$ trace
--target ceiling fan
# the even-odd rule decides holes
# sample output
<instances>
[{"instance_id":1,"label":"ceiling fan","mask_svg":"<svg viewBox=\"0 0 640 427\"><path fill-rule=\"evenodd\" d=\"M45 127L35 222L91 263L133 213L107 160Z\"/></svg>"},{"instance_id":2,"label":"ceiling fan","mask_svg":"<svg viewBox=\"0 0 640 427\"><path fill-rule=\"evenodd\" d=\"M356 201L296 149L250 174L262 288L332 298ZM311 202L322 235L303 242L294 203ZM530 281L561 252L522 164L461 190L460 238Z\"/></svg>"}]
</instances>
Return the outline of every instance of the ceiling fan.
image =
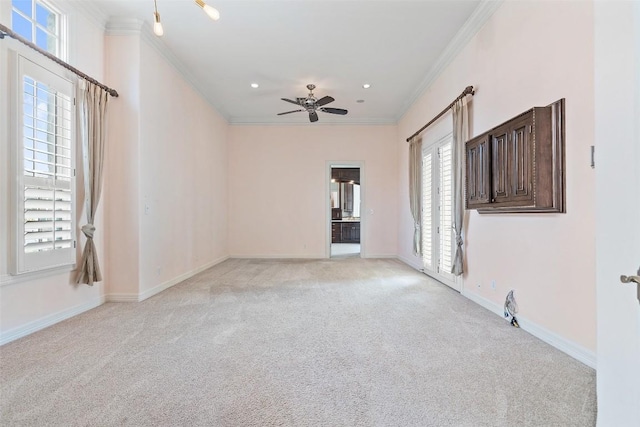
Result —
<instances>
[{"instance_id":1,"label":"ceiling fan","mask_svg":"<svg viewBox=\"0 0 640 427\"><path fill-rule=\"evenodd\" d=\"M309 113L310 122L314 122L318 121L318 116L317 111L333 114L345 115L349 112L347 110L338 108L325 107L323 106L336 100L330 96L325 96L319 99L314 98L313 90L317 87L313 84L309 84L306 86L309 91L309 95L305 98L297 98L293 100L285 98L281 98L282 100L303 107L300 109L279 113L277 115L283 115L292 113L305 111Z\"/></svg>"}]
</instances>

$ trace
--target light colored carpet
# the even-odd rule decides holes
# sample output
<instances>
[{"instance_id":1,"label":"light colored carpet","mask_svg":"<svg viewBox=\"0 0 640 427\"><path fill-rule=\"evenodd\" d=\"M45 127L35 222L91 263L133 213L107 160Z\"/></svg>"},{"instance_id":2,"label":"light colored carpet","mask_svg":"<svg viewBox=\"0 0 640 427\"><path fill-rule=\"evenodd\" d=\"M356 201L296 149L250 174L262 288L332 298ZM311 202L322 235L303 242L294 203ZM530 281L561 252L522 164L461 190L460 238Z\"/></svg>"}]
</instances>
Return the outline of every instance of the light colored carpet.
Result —
<instances>
[{"instance_id":1,"label":"light colored carpet","mask_svg":"<svg viewBox=\"0 0 640 427\"><path fill-rule=\"evenodd\" d=\"M110 303L0 348L1 401L0 424L4 426L392 426L591 426L595 424L595 371L544 343L398 261L346 258L333 260L229 260L142 303Z\"/></svg>"}]
</instances>

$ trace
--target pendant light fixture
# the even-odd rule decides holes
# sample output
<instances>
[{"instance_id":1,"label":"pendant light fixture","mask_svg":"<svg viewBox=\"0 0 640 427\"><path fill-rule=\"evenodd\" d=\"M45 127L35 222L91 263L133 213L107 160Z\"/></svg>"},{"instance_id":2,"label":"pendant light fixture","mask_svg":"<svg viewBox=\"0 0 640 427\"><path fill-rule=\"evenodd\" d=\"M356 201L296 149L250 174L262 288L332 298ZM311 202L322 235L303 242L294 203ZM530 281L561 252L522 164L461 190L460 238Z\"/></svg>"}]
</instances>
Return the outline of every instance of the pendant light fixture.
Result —
<instances>
[{"instance_id":1,"label":"pendant light fixture","mask_svg":"<svg viewBox=\"0 0 640 427\"><path fill-rule=\"evenodd\" d=\"M195 3L202 8L205 13L213 20L216 21L220 18L220 14L218 10L211 6L207 4L202 0L195 0Z\"/></svg>"},{"instance_id":2,"label":"pendant light fixture","mask_svg":"<svg viewBox=\"0 0 640 427\"><path fill-rule=\"evenodd\" d=\"M212 20L216 21L220 18L220 14L218 10L204 2L203 0L195 0L195 2ZM164 32L160 17L157 8L157 0L154 0L154 19L153 30L155 35L159 37L163 36Z\"/></svg>"},{"instance_id":3,"label":"pendant light fixture","mask_svg":"<svg viewBox=\"0 0 640 427\"><path fill-rule=\"evenodd\" d=\"M160 17L160 15L157 10L157 0L154 0L154 5L155 9L154 14L154 21L153 30L155 35L159 37L161 37L164 33Z\"/></svg>"}]
</instances>

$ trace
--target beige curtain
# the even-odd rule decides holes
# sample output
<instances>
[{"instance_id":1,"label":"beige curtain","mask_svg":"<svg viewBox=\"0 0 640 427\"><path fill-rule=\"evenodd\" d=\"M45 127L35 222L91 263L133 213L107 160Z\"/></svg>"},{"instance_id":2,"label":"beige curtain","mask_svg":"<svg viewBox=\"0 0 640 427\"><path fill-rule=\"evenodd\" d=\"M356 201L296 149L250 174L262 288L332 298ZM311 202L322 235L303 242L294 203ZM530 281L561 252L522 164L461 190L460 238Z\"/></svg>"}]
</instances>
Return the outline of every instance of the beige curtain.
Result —
<instances>
[{"instance_id":1,"label":"beige curtain","mask_svg":"<svg viewBox=\"0 0 640 427\"><path fill-rule=\"evenodd\" d=\"M410 146L409 151L409 188L410 208L414 223L413 253L416 255L422 255L421 229L422 203L422 140L418 137L413 137L409 142Z\"/></svg>"},{"instance_id":2,"label":"beige curtain","mask_svg":"<svg viewBox=\"0 0 640 427\"><path fill-rule=\"evenodd\" d=\"M457 276L462 275L464 271L463 262L463 223L465 210L464 201L465 203L464 163L465 143L469 138L469 125L467 101L466 97L457 101L452 108L453 116L453 221L456 243L455 255L452 269L452 273Z\"/></svg>"},{"instance_id":3,"label":"beige curtain","mask_svg":"<svg viewBox=\"0 0 640 427\"><path fill-rule=\"evenodd\" d=\"M76 283L83 283L92 286L94 282L98 282L102 280L96 249L93 239L95 230L94 219L101 195L105 143L106 115L108 95L106 91L92 83L80 79L79 84L80 135L82 147L87 225L83 225L81 229L86 238L79 271Z\"/></svg>"}]
</instances>

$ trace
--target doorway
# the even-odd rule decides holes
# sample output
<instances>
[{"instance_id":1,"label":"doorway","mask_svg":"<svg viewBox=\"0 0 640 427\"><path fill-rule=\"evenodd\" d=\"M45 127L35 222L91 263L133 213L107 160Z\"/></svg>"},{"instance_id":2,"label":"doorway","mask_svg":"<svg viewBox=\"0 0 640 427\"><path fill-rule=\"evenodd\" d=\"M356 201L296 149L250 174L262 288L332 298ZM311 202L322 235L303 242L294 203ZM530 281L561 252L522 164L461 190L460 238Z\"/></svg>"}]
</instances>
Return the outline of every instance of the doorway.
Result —
<instances>
[{"instance_id":1,"label":"doorway","mask_svg":"<svg viewBox=\"0 0 640 427\"><path fill-rule=\"evenodd\" d=\"M330 236L329 253L331 258L361 257L361 214L362 202L361 169L359 165L349 164L331 164L329 171L329 209L330 213L329 218Z\"/></svg>"}]
</instances>

